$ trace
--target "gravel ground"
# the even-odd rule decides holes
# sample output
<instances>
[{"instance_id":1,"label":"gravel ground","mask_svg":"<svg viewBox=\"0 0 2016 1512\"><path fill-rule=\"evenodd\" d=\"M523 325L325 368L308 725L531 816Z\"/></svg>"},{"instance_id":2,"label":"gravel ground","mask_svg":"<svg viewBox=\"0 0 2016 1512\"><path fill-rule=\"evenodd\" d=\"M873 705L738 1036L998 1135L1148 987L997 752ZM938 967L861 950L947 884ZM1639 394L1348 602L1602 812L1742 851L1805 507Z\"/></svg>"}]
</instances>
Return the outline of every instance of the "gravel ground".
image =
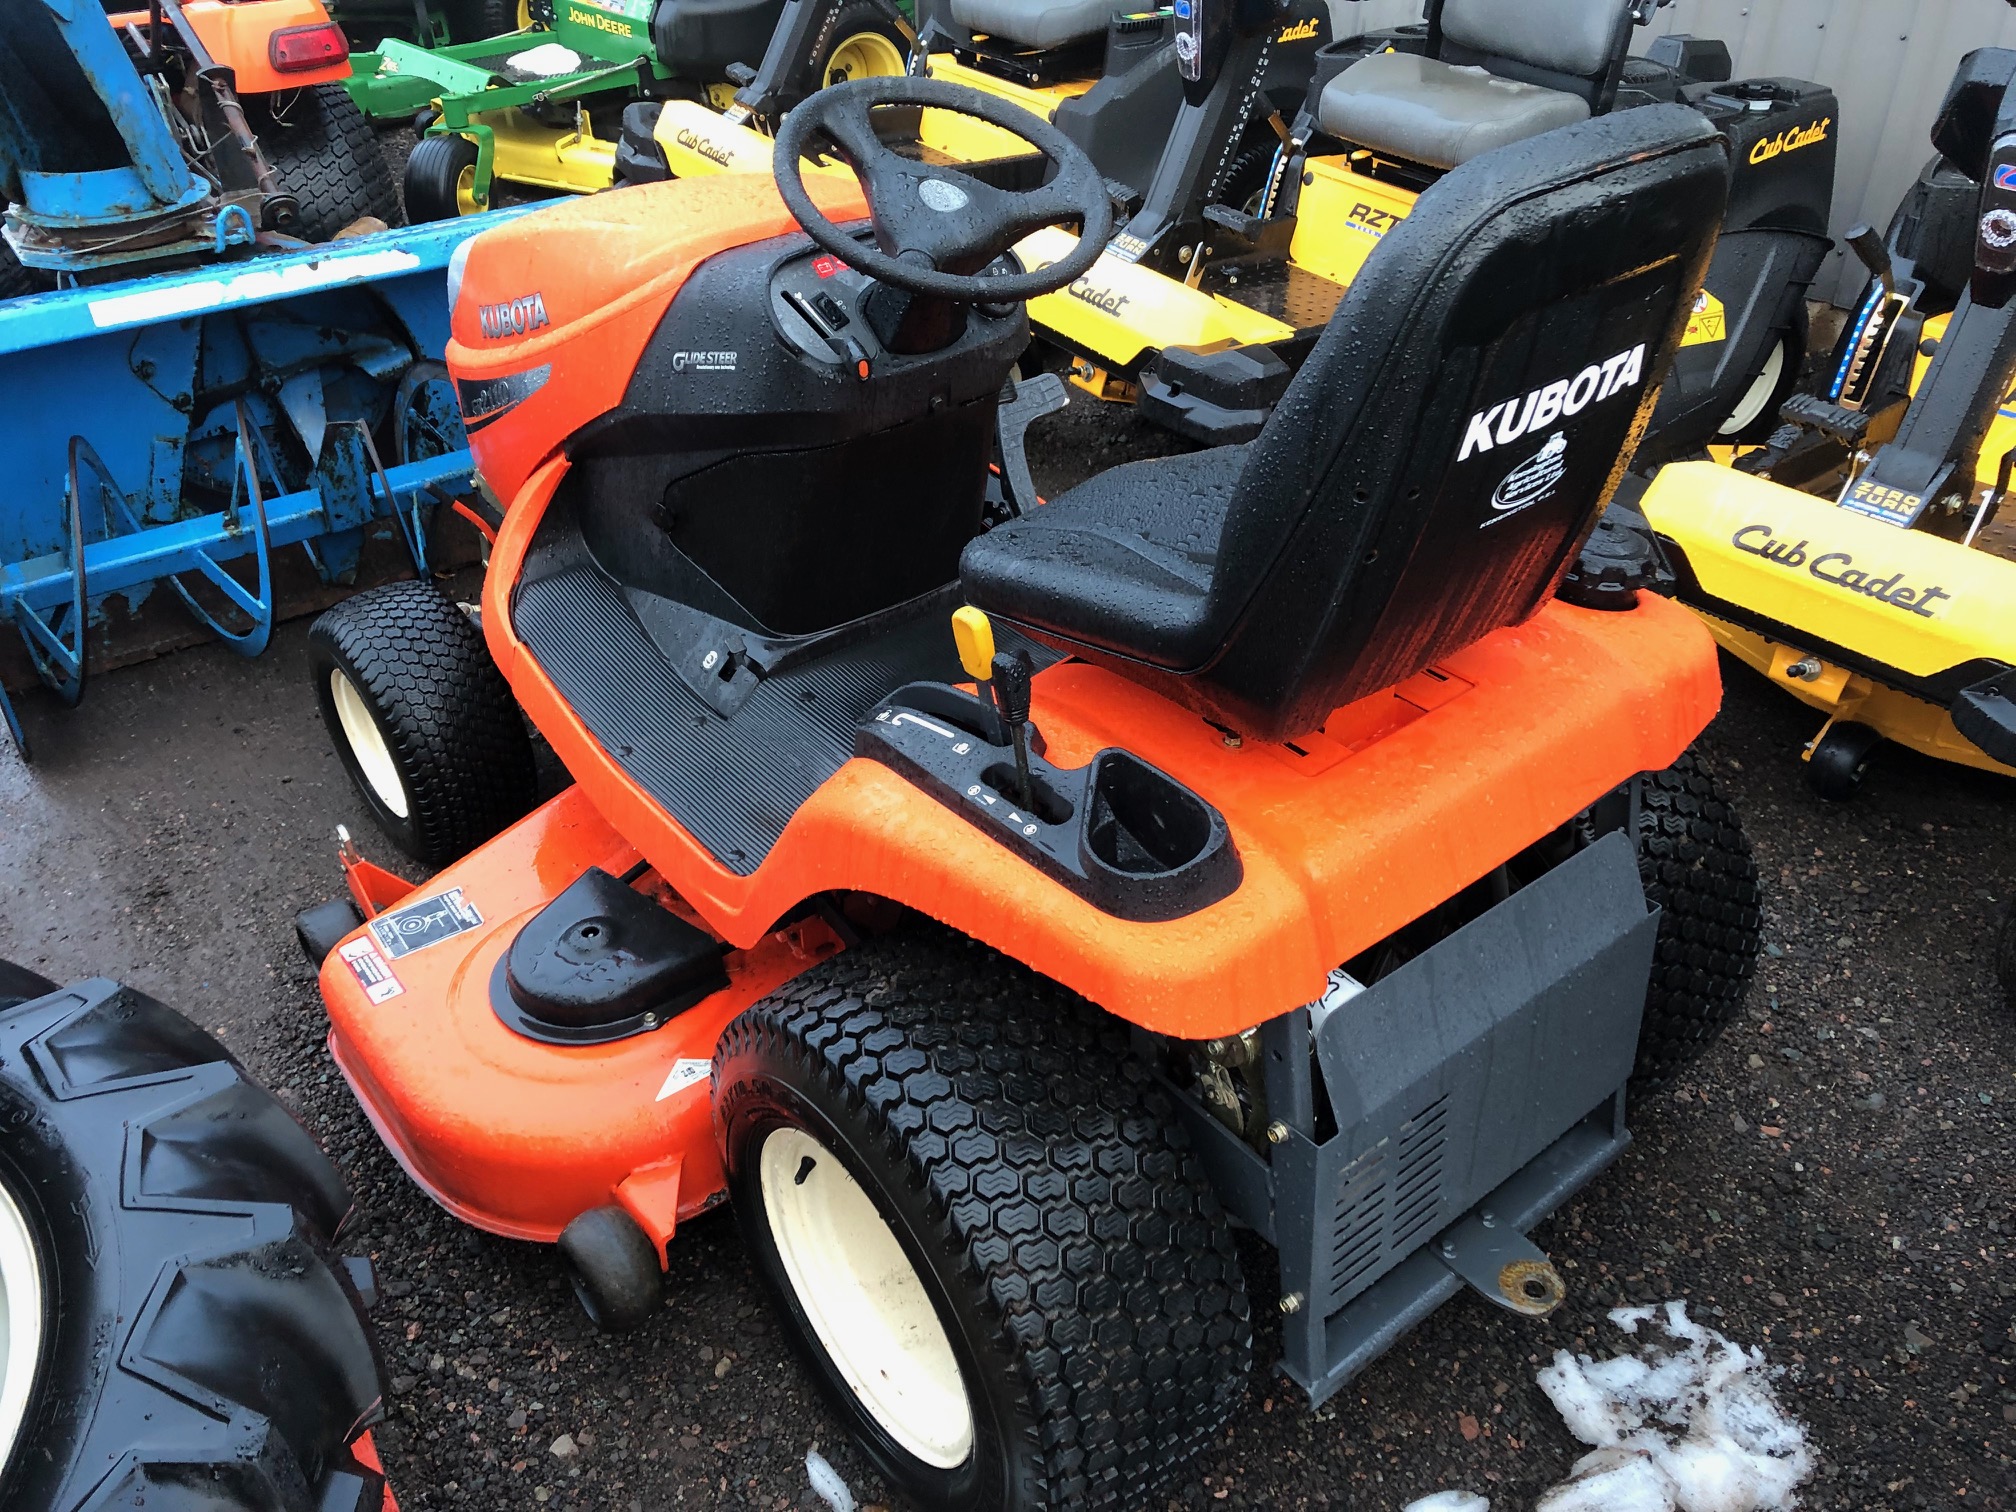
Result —
<instances>
[{"instance_id":1,"label":"gravel ground","mask_svg":"<svg viewBox=\"0 0 2016 1512\"><path fill-rule=\"evenodd\" d=\"M1570 1300L1547 1321L1518 1320L1466 1295L1449 1304L1324 1410L1312 1416L1283 1378L1258 1372L1246 1407L1209 1455L1183 1473L1170 1506L1395 1508L1442 1485L1466 1484L1523 1509L1579 1452L1531 1380L1557 1347L1610 1354L1623 1343L1601 1315L1618 1302L1688 1297L1699 1317L1784 1366L1780 1394L1811 1427L1822 1462L1805 1505L1837 1509L2016 1508L2016 1267L2010 1264L2016 1195L2016 1034L1989 981L1990 927L2016 889L2016 791L2008 783L1891 752L1880 755L1858 803L1828 808L1806 794L1795 755L1813 726L1807 712L1732 665L1726 708L1705 742L1753 835L1767 883L1766 954L1745 1015L1688 1081L1636 1110L1637 1143L1611 1172L1536 1234L1568 1275ZM375 1257L385 1296L374 1316L392 1389L381 1443L406 1508L814 1507L802 1460L816 1444L865 1501L886 1496L817 1401L758 1295L726 1215L696 1220L674 1244L667 1306L648 1327L618 1341L597 1336L579 1317L548 1252L466 1230L424 1200L384 1152L325 1057L320 1002L291 936L290 915L338 886L329 834L346 822L377 858L390 861L327 748L302 672L305 626L295 622L253 663L207 647L101 677L77 712L23 700L42 760L31 771L0 749L0 953L60 977L102 972L130 979L216 1030L338 1155L359 1197L352 1247ZM1050 489L1125 457L1167 449L1165 438L1081 400L1039 437L1039 483ZM1270 1259L1255 1246L1246 1255L1264 1318L1273 1316Z\"/></svg>"}]
</instances>

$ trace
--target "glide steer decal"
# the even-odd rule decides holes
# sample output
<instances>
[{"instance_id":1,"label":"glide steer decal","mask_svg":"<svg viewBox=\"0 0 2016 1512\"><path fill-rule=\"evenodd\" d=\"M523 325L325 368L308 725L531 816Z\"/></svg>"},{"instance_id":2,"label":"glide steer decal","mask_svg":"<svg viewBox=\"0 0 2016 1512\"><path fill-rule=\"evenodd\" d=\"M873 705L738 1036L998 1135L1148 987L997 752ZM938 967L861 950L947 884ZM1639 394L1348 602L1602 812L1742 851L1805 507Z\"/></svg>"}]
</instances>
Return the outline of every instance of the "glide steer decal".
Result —
<instances>
[{"instance_id":1,"label":"glide steer decal","mask_svg":"<svg viewBox=\"0 0 2016 1512\"><path fill-rule=\"evenodd\" d=\"M1901 571L1880 575L1882 569L1858 567L1852 554L1841 550L1813 553L1807 538L1791 543L1777 539L1770 525L1760 523L1743 526L1730 539L1735 548L1789 570L1804 569L1814 578L1833 587L1866 596L1888 606L1927 618L1937 618L1933 605L1941 600L1950 600L1954 596L1941 587L1907 584Z\"/></svg>"},{"instance_id":2,"label":"glide steer decal","mask_svg":"<svg viewBox=\"0 0 2016 1512\"><path fill-rule=\"evenodd\" d=\"M1510 444L1530 432L1542 430L1563 416L1574 417L1594 403L1601 403L1637 385L1644 376L1645 345L1641 343L1598 364L1591 364L1572 378L1558 380L1513 399L1504 401L1471 415L1457 461Z\"/></svg>"}]
</instances>

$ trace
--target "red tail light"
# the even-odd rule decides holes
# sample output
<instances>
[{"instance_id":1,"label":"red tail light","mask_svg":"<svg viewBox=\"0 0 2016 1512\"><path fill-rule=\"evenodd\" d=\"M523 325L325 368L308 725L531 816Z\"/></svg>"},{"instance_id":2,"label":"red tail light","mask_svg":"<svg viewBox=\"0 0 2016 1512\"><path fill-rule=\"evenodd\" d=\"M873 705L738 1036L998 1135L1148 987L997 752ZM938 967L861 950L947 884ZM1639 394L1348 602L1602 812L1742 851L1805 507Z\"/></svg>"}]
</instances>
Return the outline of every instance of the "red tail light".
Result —
<instances>
[{"instance_id":1,"label":"red tail light","mask_svg":"<svg viewBox=\"0 0 2016 1512\"><path fill-rule=\"evenodd\" d=\"M278 30L272 34L269 44L269 57L272 67L278 72L297 72L320 68L345 59L348 53L347 39L340 26L332 21Z\"/></svg>"}]
</instances>

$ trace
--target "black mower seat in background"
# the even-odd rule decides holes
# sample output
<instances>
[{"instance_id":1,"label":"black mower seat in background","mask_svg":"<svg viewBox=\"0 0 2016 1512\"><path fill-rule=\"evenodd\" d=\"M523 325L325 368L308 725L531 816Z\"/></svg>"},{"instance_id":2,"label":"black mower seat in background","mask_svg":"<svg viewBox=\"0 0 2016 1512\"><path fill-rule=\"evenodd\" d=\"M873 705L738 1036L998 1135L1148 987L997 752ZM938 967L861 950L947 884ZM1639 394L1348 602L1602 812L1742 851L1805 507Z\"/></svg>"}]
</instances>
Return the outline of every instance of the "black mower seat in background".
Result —
<instances>
[{"instance_id":1,"label":"black mower seat in background","mask_svg":"<svg viewBox=\"0 0 2016 1512\"><path fill-rule=\"evenodd\" d=\"M1336 706L1397 682L1498 627L1523 621L1543 604L1614 488L1680 337L1724 212L1729 174L1727 143L1695 110L1652 105L1572 126L1476 160L1438 181L1370 259L1258 437L1248 446L1116 468L970 543L961 560L968 600L1061 650L1111 668L1252 737L1273 740L1317 728Z\"/></svg>"},{"instance_id":2,"label":"black mower seat in background","mask_svg":"<svg viewBox=\"0 0 2016 1512\"><path fill-rule=\"evenodd\" d=\"M1384 51L1359 60L1333 78L1319 95L1317 113L1322 130L1345 141L1412 162L1446 170L1491 150L1573 123L1606 106L1631 31L1631 6L1621 0L1444 0L1439 17L1440 48L1436 56Z\"/></svg>"},{"instance_id":3,"label":"black mower seat in background","mask_svg":"<svg viewBox=\"0 0 2016 1512\"><path fill-rule=\"evenodd\" d=\"M953 20L970 30L1036 49L1057 48L1075 40L1105 33L1110 17L1118 7L1114 0L951 0L950 11Z\"/></svg>"},{"instance_id":4,"label":"black mower seat in background","mask_svg":"<svg viewBox=\"0 0 2016 1512\"><path fill-rule=\"evenodd\" d=\"M783 0L659 0L652 13L650 36L659 61L683 78L702 80L719 79L731 64L759 65L783 11Z\"/></svg>"}]
</instances>

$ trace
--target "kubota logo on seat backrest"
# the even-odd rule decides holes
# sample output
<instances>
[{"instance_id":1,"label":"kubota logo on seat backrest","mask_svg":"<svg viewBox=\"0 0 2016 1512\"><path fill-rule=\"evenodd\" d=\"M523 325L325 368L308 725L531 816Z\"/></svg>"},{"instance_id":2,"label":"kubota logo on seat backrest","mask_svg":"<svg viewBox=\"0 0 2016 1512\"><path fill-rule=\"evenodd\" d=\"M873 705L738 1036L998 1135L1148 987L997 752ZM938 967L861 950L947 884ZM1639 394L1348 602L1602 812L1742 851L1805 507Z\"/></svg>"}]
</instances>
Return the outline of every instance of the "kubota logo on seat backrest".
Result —
<instances>
[{"instance_id":1,"label":"kubota logo on seat backrest","mask_svg":"<svg viewBox=\"0 0 2016 1512\"><path fill-rule=\"evenodd\" d=\"M529 295L503 302L479 306L479 328L486 339L496 340L509 336L522 336L550 324L542 293L536 292Z\"/></svg>"},{"instance_id":2,"label":"kubota logo on seat backrest","mask_svg":"<svg viewBox=\"0 0 2016 1512\"><path fill-rule=\"evenodd\" d=\"M1591 404L1609 399L1642 381L1645 346L1643 342L1600 363L1589 365L1571 379L1558 380L1514 399L1504 401L1471 415L1457 461L1513 442L1529 432L1543 429L1560 417L1577 415Z\"/></svg>"}]
</instances>

